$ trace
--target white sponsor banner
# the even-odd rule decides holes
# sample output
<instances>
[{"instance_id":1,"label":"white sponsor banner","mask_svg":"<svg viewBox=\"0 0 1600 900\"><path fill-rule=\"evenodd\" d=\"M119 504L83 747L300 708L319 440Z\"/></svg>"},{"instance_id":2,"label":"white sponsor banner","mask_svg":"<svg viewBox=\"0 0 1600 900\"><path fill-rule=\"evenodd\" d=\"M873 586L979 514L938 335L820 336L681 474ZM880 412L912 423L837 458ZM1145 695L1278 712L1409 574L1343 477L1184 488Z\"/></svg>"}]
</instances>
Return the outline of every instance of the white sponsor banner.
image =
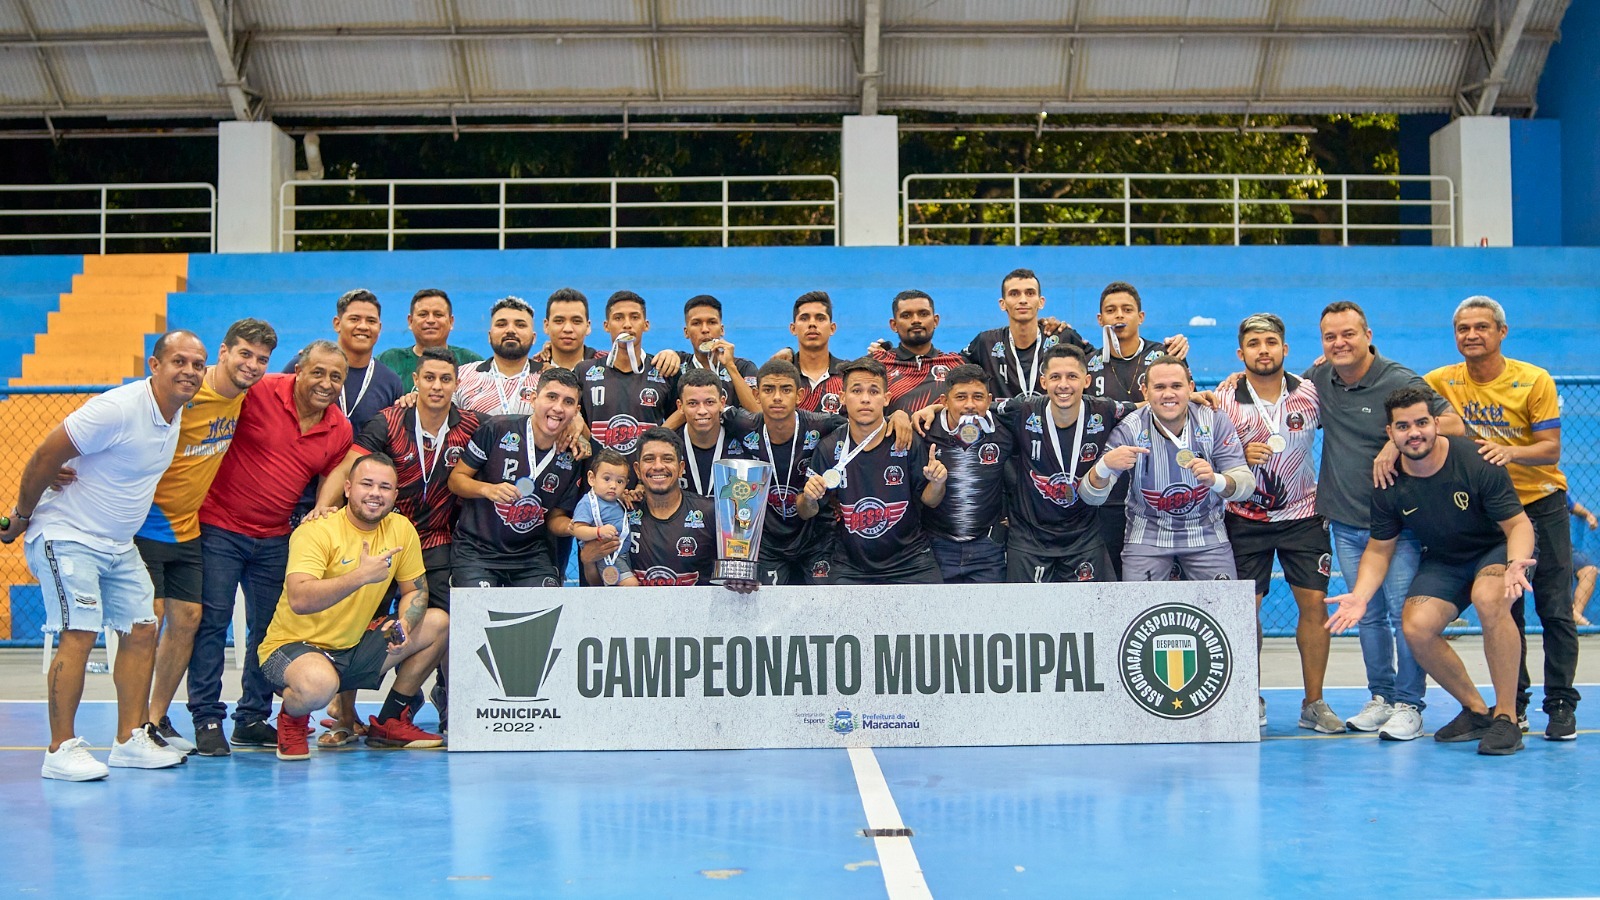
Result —
<instances>
[{"instance_id":1,"label":"white sponsor banner","mask_svg":"<svg viewBox=\"0 0 1600 900\"><path fill-rule=\"evenodd\" d=\"M766 587L747 597L716 587L652 588L455 589L452 595L449 747L454 750L638 750L1258 741L1255 601L1248 582L1230 582L960 586Z\"/></svg>"}]
</instances>

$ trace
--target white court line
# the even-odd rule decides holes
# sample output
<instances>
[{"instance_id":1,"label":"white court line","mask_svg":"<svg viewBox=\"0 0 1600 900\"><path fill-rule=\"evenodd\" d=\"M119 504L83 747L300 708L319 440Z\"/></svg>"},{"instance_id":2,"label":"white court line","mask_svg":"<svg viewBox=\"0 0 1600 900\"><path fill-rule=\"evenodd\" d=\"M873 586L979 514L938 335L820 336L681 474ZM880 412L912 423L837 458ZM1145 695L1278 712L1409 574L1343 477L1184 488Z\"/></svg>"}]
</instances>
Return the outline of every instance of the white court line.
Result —
<instances>
[{"instance_id":1,"label":"white court line","mask_svg":"<svg viewBox=\"0 0 1600 900\"><path fill-rule=\"evenodd\" d=\"M885 884L890 900L909 900L913 898L932 898L909 837L875 837L874 842ZM873 829L901 829L905 827L871 747L847 749L869 826Z\"/></svg>"}]
</instances>

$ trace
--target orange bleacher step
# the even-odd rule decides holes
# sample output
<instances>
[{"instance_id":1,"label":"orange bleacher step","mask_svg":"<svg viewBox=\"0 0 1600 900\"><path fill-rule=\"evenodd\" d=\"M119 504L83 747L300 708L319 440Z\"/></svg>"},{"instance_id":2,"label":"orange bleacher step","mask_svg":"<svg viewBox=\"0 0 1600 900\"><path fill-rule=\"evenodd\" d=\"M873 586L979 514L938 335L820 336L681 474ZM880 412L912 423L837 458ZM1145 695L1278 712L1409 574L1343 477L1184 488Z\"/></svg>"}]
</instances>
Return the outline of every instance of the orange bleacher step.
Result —
<instances>
[{"instance_id":1,"label":"orange bleacher step","mask_svg":"<svg viewBox=\"0 0 1600 900\"><path fill-rule=\"evenodd\" d=\"M23 355L21 376L12 380L13 386L37 386L75 384L97 385L120 384L124 379L139 375L143 369L143 358L138 352L113 355L102 354L86 359L69 359L41 357L34 354Z\"/></svg>"},{"instance_id":2,"label":"orange bleacher step","mask_svg":"<svg viewBox=\"0 0 1600 900\"><path fill-rule=\"evenodd\" d=\"M183 291L186 286L186 277L174 275L74 275L72 281L72 294L124 295L145 293L163 295Z\"/></svg>"},{"instance_id":3,"label":"orange bleacher step","mask_svg":"<svg viewBox=\"0 0 1600 900\"><path fill-rule=\"evenodd\" d=\"M164 332L166 316L159 313L140 309L119 308L100 311L90 315L69 311L53 311L47 315L47 332L37 336L39 341L59 336L88 337L139 335ZM36 341L36 352L44 352L41 345Z\"/></svg>"},{"instance_id":4,"label":"orange bleacher step","mask_svg":"<svg viewBox=\"0 0 1600 900\"><path fill-rule=\"evenodd\" d=\"M115 254L111 255L90 255L84 257L84 275L95 276L166 276L185 277L187 272L188 254Z\"/></svg>"}]
</instances>

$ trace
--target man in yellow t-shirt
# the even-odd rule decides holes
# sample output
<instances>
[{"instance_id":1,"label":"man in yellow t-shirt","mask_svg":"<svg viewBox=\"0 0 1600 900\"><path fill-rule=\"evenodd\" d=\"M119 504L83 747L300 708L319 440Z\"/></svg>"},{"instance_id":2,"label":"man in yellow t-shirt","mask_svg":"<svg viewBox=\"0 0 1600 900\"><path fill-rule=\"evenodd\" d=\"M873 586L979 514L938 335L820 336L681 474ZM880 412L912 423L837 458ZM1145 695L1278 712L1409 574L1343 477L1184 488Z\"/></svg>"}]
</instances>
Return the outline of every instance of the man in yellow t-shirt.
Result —
<instances>
[{"instance_id":1,"label":"man in yellow t-shirt","mask_svg":"<svg viewBox=\"0 0 1600 900\"><path fill-rule=\"evenodd\" d=\"M277 756L284 760L307 759L310 712L322 708L341 690L378 689L390 668L398 671L378 717L369 719L367 741L370 746L421 748L441 746L443 739L414 725L410 705L419 698L422 684L448 646L448 613L430 608L421 544L413 524L394 511L399 479L392 459L376 452L354 463L345 488L346 508L334 514L302 523L290 537L285 586L259 650L261 672L283 698L277 729ZM368 629L376 611L394 584L400 584L399 618Z\"/></svg>"},{"instance_id":2,"label":"man in yellow t-shirt","mask_svg":"<svg viewBox=\"0 0 1600 900\"><path fill-rule=\"evenodd\" d=\"M1436 369L1426 376L1427 383L1454 406L1486 462L1505 467L1536 532L1537 564L1532 573L1536 609L1542 622L1545 659L1544 708L1550 719L1544 736L1549 740L1575 740L1575 708L1580 696L1573 686L1578 655L1577 633L1572 614L1573 562L1567 508L1567 479L1559 468L1561 441L1560 403L1554 381L1545 369L1503 356L1500 347L1509 330L1502 305L1486 296L1473 296L1461 302L1454 313L1455 340L1464 362ZM1511 607L1520 632L1524 632L1516 711L1525 732L1530 680L1526 664L1525 603L1517 602Z\"/></svg>"}]
</instances>

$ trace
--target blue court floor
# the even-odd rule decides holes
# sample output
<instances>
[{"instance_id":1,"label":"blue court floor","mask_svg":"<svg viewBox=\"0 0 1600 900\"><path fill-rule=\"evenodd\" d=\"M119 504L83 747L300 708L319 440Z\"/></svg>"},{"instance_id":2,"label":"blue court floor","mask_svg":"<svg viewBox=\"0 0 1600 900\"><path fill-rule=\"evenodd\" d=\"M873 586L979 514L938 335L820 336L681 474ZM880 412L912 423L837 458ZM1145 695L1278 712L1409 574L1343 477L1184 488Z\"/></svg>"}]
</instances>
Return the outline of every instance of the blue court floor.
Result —
<instances>
[{"instance_id":1,"label":"blue court floor","mask_svg":"<svg viewBox=\"0 0 1600 900\"><path fill-rule=\"evenodd\" d=\"M0 702L0 827L9 837L0 856L0 896L364 896L774 897L1145 897L1565 897L1600 894L1593 844L1600 831L1600 730L1582 729L1577 743L1546 743L1536 703L1526 751L1507 758L1479 757L1471 744L1384 743L1370 736L1320 736L1295 728L1299 691L1273 690L1262 744L908 749L874 751L928 891L895 859L880 860L850 756L845 750L725 752L489 754L349 749L316 752L308 763L280 763L270 751L237 751L231 759L194 759L174 771L115 770L104 783L45 782L38 776L46 730L42 703ZM110 703L85 703L78 723L103 761L114 721ZM1454 702L1435 690L1425 719L1430 732L1456 714ZM1365 698L1358 690L1337 690L1328 696L1338 714L1353 714Z\"/></svg>"}]
</instances>

